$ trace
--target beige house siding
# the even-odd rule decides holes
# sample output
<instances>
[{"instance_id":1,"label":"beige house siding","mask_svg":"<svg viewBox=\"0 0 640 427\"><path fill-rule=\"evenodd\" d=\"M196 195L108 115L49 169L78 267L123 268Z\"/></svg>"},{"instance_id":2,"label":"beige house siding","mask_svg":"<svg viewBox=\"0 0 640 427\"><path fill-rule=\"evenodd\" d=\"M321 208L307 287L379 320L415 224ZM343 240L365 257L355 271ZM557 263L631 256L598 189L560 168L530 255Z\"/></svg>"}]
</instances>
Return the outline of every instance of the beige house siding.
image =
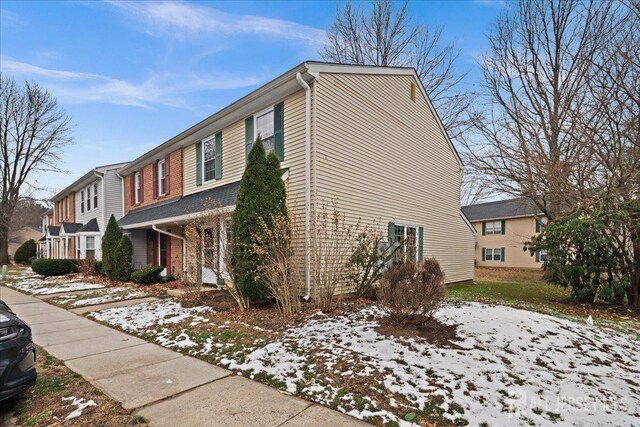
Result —
<instances>
[{"instance_id":1,"label":"beige house siding","mask_svg":"<svg viewBox=\"0 0 640 427\"><path fill-rule=\"evenodd\" d=\"M351 221L361 220L367 223L377 223L386 234L388 221L424 227L424 256L437 258L445 272L448 283L473 279L473 261L474 239L472 231L460 215L460 166L455 154L445 138L427 102L419 91L415 101L410 100L411 84L416 82L412 76L396 75L322 74L317 86L316 118L314 132L314 187L319 201L337 198L340 208Z\"/></svg>"},{"instance_id":2,"label":"beige house siding","mask_svg":"<svg viewBox=\"0 0 640 427\"><path fill-rule=\"evenodd\" d=\"M533 268L542 268L542 262L535 262L535 257L528 252L523 250L524 243L528 241L536 234L535 221L535 217L525 217L521 218L513 218L505 220L505 235L482 235L482 221L472 222L477 231L477 244L475 250L475 258L478 266L487 267ZM505 247L505 261L482 261L482 248L501 248Z\"/></svg>"}]
</instances>

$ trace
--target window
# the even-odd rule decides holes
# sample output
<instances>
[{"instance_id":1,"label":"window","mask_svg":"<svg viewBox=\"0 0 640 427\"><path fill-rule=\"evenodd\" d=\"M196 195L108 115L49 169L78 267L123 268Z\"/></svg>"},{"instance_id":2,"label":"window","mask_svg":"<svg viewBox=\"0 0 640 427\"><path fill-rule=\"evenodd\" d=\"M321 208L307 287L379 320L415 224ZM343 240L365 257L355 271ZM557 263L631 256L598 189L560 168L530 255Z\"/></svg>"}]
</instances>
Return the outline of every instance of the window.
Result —
<instances>
[{"instance_id":1,"label":"window","mask_svg":"<svg viewBox=\"0 0 640 427\"><path fill-rule=\"evenodd\" d=\"M537 251L535 255L536 257L536 262L544 262L547 258L547 251L545 250L539 250L541 251Z\"/></svg>"},{"instance_id":2,"label":"window","mask_svg":"<svg viewBox=\"0 0 640 427\"><path fill-rule=\"evenodd\" d=\"M204 229L203 256L203 264L205 267L215 271L217 271L219 264L219 251L220 247L219 228L210 228Z\"/></svg>"},{"instance_id":3,"label":"window","mask_svg":"<svg viewBox=\"0 0 640 427\"><path fill-rule=\"evenodd\" d=\"M137 204L141 202L141 179L140 172L135 172L134 177L134 184L135 188L134 192L135 202Z\"/></svg>"},{"instance_id":4,"label":"window","mask_svg":"<svg viewBox=\"0 0 640 427\"><path fill-rule=\"evenodd\" d=\"M259 114L255 116L255 133L254 138L261 137L265 150L267 155L274 150L274 112L272 108L270 110Z\"/></svg>"},{"instance_id":5,"label":"window","mask_svg":"<svg viewBox=\"0 0 640 427\"><path fill-rule=\"evenodd\" d=\"M86 247L85 245L86 251L86 258L89 259L94 259L95 257L95 237L93 236L87 236L86 239Z\"/></svg>"},{"instance_id":6,"label":"window","mask_svg":"<svg viewBox=\"0 0 640 427\"><path fill-rule=\"evenodd\" d=\"M417 228L415 227L399 225L395 225L394 242L394 247L400 246L395 253L395 259L397 262L410 261L418 261L418 250L417 246L418 242L417 235Z\"/></svg>"},{"instance_id":7,"label":"window","mask_svg":"<svg viewBox=\"0 0 640 427\"><path fill-rule=\"evenodd\" d=\"M87 211L90 211L91 209L91 186L87 187Z\"/></svg>"},{"instance_id":8,"label":"window","mask_svg":"<svg viewBox=\"0 0 640 427\"><path fill-rule=\"evenodd\" d=\"M158 191L161 196L166 194L166 181L165 160L162 160L158 162Z\"/></svg>"},{"instance_id":9,"label":"window","mask_svg":"<svg viewBox=\"0 0 640 427\"><path fill-rule=\"evenodd\" d=\"M484 254L483 259L485 261L504 261L504 248L484 248L483 251Z\"/></svg>"},{"instance_id":10,"label":"window","mask_svg":"<svg viewBox=\"0 0 640 427\"><path fill-rule=\"evenodd\" d=\"M485 225L485 234L488 235L497 235L502 234L502 222L500 221L493 221L491 222L486 222Z\"/></svg>"},{"instance_id":11,"label":"window","mask_svg":"<svg viewBox=\"0 0 640 427\"><path fill-rule=\"evenodd\" d=\"M164 233L160 233L159 244L159 254L160 258L159 262L162 267L167 268L168 265L167 260L167 240L168 236Z\"/></svg>"},{"instance_id":12,"label":"window","mask_svg":"<svg viewBox=\"0 0 640 427\"><path fill-rule=\"evenodd\" d=\"M216 154L215 147L215 136L203 141L203 174L205 182L210 181L215 179L215 158Z\"/></svg>"},{"instance_id":13,"label":"window","mask_svg":"<svg viewBox=\"0 0 640 427\"><path fill-rule=\"evenodd\" d=\"M81 213L84 213L84 196L85 194L83 189L81 192Z\"/></svg>"},{"instance_id":14,"label":"window","mask_svg":"<svg viewBox=\"0 0 640 427\"><path fill-rule=\"evenodd\" d=\"M94 204L94 209L97 209L98 207L98 184L96 183L94 183L94 196L93 200Z\"/></svg>"}]
</instances>

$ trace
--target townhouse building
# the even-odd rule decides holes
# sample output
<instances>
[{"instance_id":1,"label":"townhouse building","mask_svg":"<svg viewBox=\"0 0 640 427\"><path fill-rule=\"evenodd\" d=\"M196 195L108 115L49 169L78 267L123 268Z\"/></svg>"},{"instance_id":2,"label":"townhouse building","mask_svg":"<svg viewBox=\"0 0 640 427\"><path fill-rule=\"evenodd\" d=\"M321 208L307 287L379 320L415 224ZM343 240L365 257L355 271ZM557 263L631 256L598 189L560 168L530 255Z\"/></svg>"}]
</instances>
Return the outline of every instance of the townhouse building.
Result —
<instances>
[{"instance_id":1,"label":"townhouse building","mask_svg":"<svg viewBox=\"0 0 640 427\"><path fill-rule=\"evenodd\" d=\"M134 246L134 268L153 263L164 266L167 273L183 276L206 251L223 251L231 228L228 216L215 230L219 235L206 239L207 230L202 230L202 253L189 253L184 227L213 203L219 211L230 215L233 211L247 156L257 136L261 136L267 151L273 151L280 160L290 210L304 220L305 286L308 295L311 286L310 253L317 240L309 224L323 202L334 200L350 222L376 224L392 244L404 244L403 256L419 260L433 256L440 262L448 283L472 280L474 268L474 230L460 209L461 161L413 69L407 68L339 65L316 62L304 62L122 167L125 215L119 220L120 227L130 235ZM218 283L221 277L203 267L197 274L206 283Z\"/></svg>"},{"instance_id":2,"label":"townhouse building","mask_svg":"<svg viewBox=\"0 0 640 427\"><path fill-rule=\"evenodd\" d=\"M477 266L486 267L525 268L537 269L542 268L547 253L539 252L531 255L529 251L524 251L524 244L542 231L546 218L529 199L522 198L496 201L467 206L461 208L478 233L475 248L475 261Z\"/></svg>"},{"instance_id":3,"label":"townhouse building","mask_svg":"<svg viewBox=\"0 0 640 427\"><path fill-rule=\"evenodd\" d=\"M122 178L117 173L127 163L121 163L96 167L51 198L52 208L43 214L43 236L38 242L38 256L46 258L101 259L101 240L110 216L114 215L117 220L123 216Z\"/></svg>"}]
</instances>

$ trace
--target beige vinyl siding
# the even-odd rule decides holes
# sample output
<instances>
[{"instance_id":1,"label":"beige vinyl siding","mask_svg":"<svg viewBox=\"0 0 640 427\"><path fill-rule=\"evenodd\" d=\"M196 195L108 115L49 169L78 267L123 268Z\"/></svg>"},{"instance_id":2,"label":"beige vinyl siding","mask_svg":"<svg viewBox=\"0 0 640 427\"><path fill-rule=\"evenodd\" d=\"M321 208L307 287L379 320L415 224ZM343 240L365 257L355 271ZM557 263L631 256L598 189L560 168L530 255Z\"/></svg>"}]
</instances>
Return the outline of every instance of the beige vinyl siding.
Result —
<instances>
[{"instance_id":1,"label":"beige vinyl siding","mask_svg":"<svg viewBox=\"0 0 640 427\"><path fill-rule=\"evenodd\" d=\"M289 168L289 176L286 183L288 203L291 211L295 213L297 220L304 222L305 191L305 92L301 90L284 99L284 160L281 164L281 168ZM185 195L191 194L240 180L244 172L245 166L245 124L243 119L223 129L222 134L223 153L222 164L223 175L220 180L205 182L200 186L196 186L196 166L195 143L184 148L183 186ZM211 129L212 136L219 129ZM303 251L303 240L298 245ZM189 270L194 272L193 265L189 265ZM194 257L190 255L187 259L193 261Z\"/></svg>"},{"instance_id":2,"label":"beige vinyl siding","mask_svg":"<svg viewBox=\"0 0 640 427\"><path fill-rule=\"evenodd\" d=\"M412 76L323 74L317 86L317 113L314 134L317 167L314 184L319 201L337 197L340 208L351 221L362 220L367 223L377 223L387 235L387 222L424 227L424 257L437 257L446 275L447 283L473 279L473 233L460 215L460 167L456 157L441 131L425 99L418 93L415 102L410 99Z\"/></svg>"},{"instance_id":3,"label":"beige vinyl siding","mask_svg":"<svg viewBox=\"0 0 640 427\"><path fill-rule=\"evenodd\" d=\"M482 236L482 221L472 222L477 231L477 243L475 251L476 262L478 266L487 267L516 268L542 268L543 262L535 262L535 255L531 255L528 251L524 251L524 243L531 240L532 236L536 235L535 221L535 217L524 217L520 218L505 219L505 234L489 235ZM505 261L482 261L482 248L505 248Z\"/></svg>"}]
</instances>

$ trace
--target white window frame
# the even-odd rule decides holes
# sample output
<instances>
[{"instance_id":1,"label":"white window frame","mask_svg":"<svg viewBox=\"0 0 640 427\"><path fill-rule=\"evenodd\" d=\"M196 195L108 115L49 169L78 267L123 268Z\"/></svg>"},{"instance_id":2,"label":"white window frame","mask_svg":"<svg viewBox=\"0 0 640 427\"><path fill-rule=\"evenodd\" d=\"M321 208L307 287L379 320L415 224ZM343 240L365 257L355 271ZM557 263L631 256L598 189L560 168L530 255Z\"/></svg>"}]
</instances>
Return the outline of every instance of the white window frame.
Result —
<instances>
[{"instance_id":1,"label":"white window frame","mask_svg":"<svg viewBox=\"0 0 640 427\"><path fill-rule=\"evenodd\" d=\"M402 240L403 240L403 248L401 249L403 256L403 261L406 261L407 247L407 229L415 229L415 257L414 262L418 262L419 254L419 236L418 234L419 226L415 225L408 224L394 223L394 239L393 243L395 248L396 243L395 238L396 240L396 234L395 227L402 227L404 228Z\"/></svg>"},{"instance_id":2,"label":"white window frame","mask_svg":"<svg viewBox=\"0 0 640 427\"><path fill-rule=\"evenodd\" d=\"M501 235L502 233L502 221L487 221L489 222L485 222L485 235Z\"/></svg>"},{"instance_id":3,"label":"white window frame","mask_svg":"<svg viewBox=\"0 0 640 427\"><path fill-rule=\"evenodd\" d=\"M202 175L203 183L212 182L216 181L215 158L217 154L216 149L215 134L207 138L202 141L202 166L201 164L202 171ZM214 166L213 171L213 178L206 180L206 169L205 165L207 161L205 159L206 145L209 143L213 144L213 148L214 154L213 159L210 160L211 163L212 161ZM254 126L255 129L255 123Z\"/></svg>"},{"instance_id":4,"label":"white window frame","mask_svg":"<svg viewBox=\"0 0 640 427\"><path fill-rule=\"evenodd\" d=\"M87 204L86 208L87 212L91 210L91 185L89 185L86 190L87 190Z\"/></svg>"},{"instance_id":5,"label":"white window frame","mask_svg":"<svg viewBox=\"0 0 640 427\"><path fill-rule=\"evenodd\" d=\"M138 171L134 173L134 203L137 204L141 202L141 185L140 187L141 181L140 183L141 178L140 171Z\"/></svg>"},{"instance_id":6,"label":"white window frame","mask_svg":"<svg viewBox=\"0 0 640 427\"><path fill-rule=\"evenodd\" d=\"M90 258L88 256L88 251L93 251L93 259L95 259L97 254L96 253L96 247L95 240L96 240L95 236L85 236L85 251L84 258L86 259ZM91 248L88 244L89 241L93 242L92 243Z\"/></svg>"},{"instance_id":7,"label":"white window frame","mask_svg":"<svg viewBox=\"0 0 640 427\"><path fill-rule=\"evenodd\" d=\"M548 254L547 250L539 250L538 253L538 261L539 263L543 263L547 258Z\"/></svg>"},{"instance_id":8,"label":"white window frame","mask_svg":"<svg viewBox=\"0 0 640 427\"><path fill-rule=\"evenodd\" d=\"M493 261L497 261L502 262L502 252L501 248L484 248L485 254L485 262ZM488 253L488 251L491 251L491 258L489 258ZM496 260L496 255L496 253L498 257Z\"/></svg>"},{"instance_id":9,"label":"white window frame","mask_svg":"<svg viewBox=\"0 0 640 427\"><path fill-rule=\"evenodd\" d=\"M255 141L259 135L257 123L257 118L267 114L272 113L272 120L275 114L274 104L272 106L261 111L253 115L253 120L254 136L253 141ZM272 146L270 150L265 149L266 156L271 152L275 152L275 122L274 124L273 135L271 135L272 141ZM264 139L263 142L264 145Z\"/></svg>"},{"instance_id":10,"label":"white window frame","mask_svg":"<svg viewBox=\"0 0 640 427\"><path fill-rule=\"evenodd\" d=\"M158 162L158 166L157 170L158 174L158 196L162 196L166 195L166 167L165 169L166 164L164 159Z\"/></svg>"},{"instance_id":11,"label":"white window frame","mask_svg":"<svg viewBox=\"0 0 640 427\"><path fill-rule=\"evenodd\" d=\"M85 212L85 205L84 201L85 191L83 190L82 189L80 193L81 195L81 204L80 209L82 214L83 213Z\"/></svg>"},{"instance_id":12,"label":"white window frame","mask_svg":"<svg viewBox=\"0 0 640 427\"><path fill-rule=\"evenodd\" d=\"M98 183L94 183L93 186L94 191L93 202L93 208L96 209L98 208Z\"/></svg>"}]
</instances>

